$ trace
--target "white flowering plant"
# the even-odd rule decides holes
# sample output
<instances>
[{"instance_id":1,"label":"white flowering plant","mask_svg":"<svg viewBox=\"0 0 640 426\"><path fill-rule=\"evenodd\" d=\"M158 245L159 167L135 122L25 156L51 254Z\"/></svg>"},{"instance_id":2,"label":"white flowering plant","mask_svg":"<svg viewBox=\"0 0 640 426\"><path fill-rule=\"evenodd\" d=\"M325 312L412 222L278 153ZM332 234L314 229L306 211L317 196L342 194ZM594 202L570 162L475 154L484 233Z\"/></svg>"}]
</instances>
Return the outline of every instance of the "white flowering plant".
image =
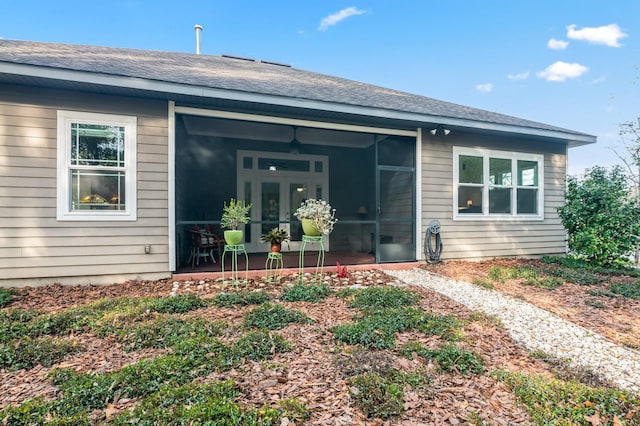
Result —
<instances>
[{"instance_id":1,"label":"white flowering plant","mask_svg":"<svg viewBox=\"0 0 640 426\"><path fill-rule=\"evenodd\" d=\"M313 220L316 228L321 234L326 235L330 234L333 230L334 226L338 220L335 216L335 209L332 208L330 204L323 200L309 198L302 202L294 214L294 216L300 220L305 219Z\"/></svg>"}]
</instances>

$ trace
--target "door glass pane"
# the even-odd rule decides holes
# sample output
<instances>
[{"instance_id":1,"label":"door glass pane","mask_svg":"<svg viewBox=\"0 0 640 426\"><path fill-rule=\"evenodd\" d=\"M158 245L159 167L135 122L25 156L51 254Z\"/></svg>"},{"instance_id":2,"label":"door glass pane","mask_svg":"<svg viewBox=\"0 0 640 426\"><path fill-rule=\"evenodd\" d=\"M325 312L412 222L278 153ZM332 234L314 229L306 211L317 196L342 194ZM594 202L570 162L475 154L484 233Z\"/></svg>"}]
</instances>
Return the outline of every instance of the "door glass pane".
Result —
<instances>
[{"instance_id":1,"label":"door glass pane","mask_svg":"<svg viewBox=\"0 0 640 426\"><path fill-rule=\"evenodd\" d=\"M280 211L281 200L280 199L280 183L264 182L262 183L261 206L262 204L261 217L262 224L261 227L261 233L264 234L268 233L272 228L278 226Z\"/></svg>"},{"instance_id":2,"label":"door glass pane","mask_svg":"<svg viewBox=\"0 0 640 426\"><path fill-rule=\"evenodd\" d=\"M490 158L490 170L489 183L494 185L507 186L512 185L512 178L511 159L504 159Z\"/></svg>"},{"instance_id":3,"label":"door glass pane","mask_svg":"<svg viewBox=\"0 0 640 426\"><path fill-rule=\"evenodd\" d=\"M511 213L511 188L499 188L493 187L489 189L489 214L506 214Z\"/></svg>"},{"instance_id":4,"label":"door glass pane","mask_svg":"<svg viewBox=\"0 0 640 426\"><path fill-rule=\"evenodd\" d=\"M244 181L244 200L246 205L251 204L252 196L252 185L250 181ZM248 243L252 242L252 226L245 226L245 242Z\"/></svg>"},{"instance_id":5,"label":"door glass pane","mask_svg":"<svg viewBox=\"0 0 640 426\"><path fill-rule=\"evenodd\" d=\"M307 197L307 186L300 183L291 183L289 186L289 194L290 214L289 214L291 222L290 231L291 241L300 241L302 238L302 230L300 222L292 215Z\"/></svg>"},{"instance_id":6,"label":"door glass pane","mask_svg":"<svg viewBox=\"0 0 640 426\"><path fill-rule=\"evenodd\" d=\"M459 158L459 183L466 183L483 184L483 157L460 155Z\"/></svg>"},{"instance_id":7,"label":"door glass pane","mask_svg":"<svg viewBox=\"0 0 640 426\"><path fill-rule=\"evenodd\" d=\"M305 160L282 159L274 158L258 158L258 169L261 170L299 172L310 172L310 162Z\"/></svg>"},{"instance_id":8,"label":"door glass pane","mask_svg":"<svg viewBox=\"0 0 640 426\"><path fill-rule=\"evenodd\" d=\"M413 215L413 172L387 171L380 171L380 205L381 203L380 216L381 219L392 218L411 218Z\"/></svg>"},{"instance_id":9,"label":"door glass pane","mask_svg":"<svg viewBox=\"0 0 640 426\"><path fill-rule=\"evenodd\" d=\"M538 189L518 189L517 192L517 214L538 214Z\"/></svg>"},{"instance_id":10,"label":"door glass pane","mask_svg":"<svg viewBox=\"0 0 640 426\"><path fill-rule=\"evenodd\" d=\"M483 187L467 187L461 186L458 190L458 212L461 214L478 213L482 213L482 205L483 193L482 195Z\"/></svg>"},{"instance_id":11,"label":"door glass pane","mask_svg":"<svg viewBox=\"0 0 640 426\"><path fill-rule=\"evenodd\" d=\"M538 161L528 161L518 160L518 186L538 186Z\"/></svg>"}]
</instances>

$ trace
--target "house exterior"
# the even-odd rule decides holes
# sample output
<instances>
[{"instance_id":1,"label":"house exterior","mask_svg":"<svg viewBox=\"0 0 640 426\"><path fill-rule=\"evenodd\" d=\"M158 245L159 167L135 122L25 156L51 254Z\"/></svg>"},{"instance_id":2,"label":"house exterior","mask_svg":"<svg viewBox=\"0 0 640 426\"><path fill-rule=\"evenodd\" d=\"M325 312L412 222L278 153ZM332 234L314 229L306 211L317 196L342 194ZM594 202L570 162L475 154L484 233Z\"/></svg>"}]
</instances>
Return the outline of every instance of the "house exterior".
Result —
<instances>
[{"instance_id":1,"label":"house exterior","mask_svg":"<svg viewBox=\"0 0 640 426\"><path fill-rule=\"evenodd\" d=\"M259 235L274 226L286 227L292 233L294 249L300 232L292 213L304 198L325 198L335 207L340 221L327 243L331 250L374 253L377 263L423 260L426 227L434 220L439 221L444 248L441 259L472 259L503 256L531 257L565 253L565 234L555 209L563 203L568 148L597 142L595 136L371 85L296 69L287 65L230 56L211 56L90 46L0 40L0 285L9 286L49 283L108 283L131 279L154 279L171 276L189 257L187 227L196 224L218 225L223 203L233 197L253 203L252 224L245 229L248 251L260 253Z\"/></svg>"}]
</instances>

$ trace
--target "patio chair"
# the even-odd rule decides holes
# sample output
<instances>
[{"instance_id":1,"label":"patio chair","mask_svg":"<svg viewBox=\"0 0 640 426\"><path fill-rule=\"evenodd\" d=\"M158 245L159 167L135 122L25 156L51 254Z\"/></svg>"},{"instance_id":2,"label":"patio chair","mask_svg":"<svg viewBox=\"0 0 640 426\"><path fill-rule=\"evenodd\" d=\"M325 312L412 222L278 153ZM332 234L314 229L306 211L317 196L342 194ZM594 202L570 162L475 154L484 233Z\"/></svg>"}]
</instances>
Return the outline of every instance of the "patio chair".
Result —
<instances>
[{"instance_id":1,"label":"patio chair","mask_svg":"<svg viewBox=\"0 0 640 426\"><path fill-rule=\"evenodd\" d=\"M195 225L187 230L191 236L192 243L191 252L189 260L191 261L192 269L197 265L199 266L200 259L203 259L206 263L210 257L213 264L217 262L214 256L214 251L216 249L220 258L221 248L224 244L224 240L215 234L207 232L206 228L202 229L199 226Z\"/></svg>"}]
</instances>

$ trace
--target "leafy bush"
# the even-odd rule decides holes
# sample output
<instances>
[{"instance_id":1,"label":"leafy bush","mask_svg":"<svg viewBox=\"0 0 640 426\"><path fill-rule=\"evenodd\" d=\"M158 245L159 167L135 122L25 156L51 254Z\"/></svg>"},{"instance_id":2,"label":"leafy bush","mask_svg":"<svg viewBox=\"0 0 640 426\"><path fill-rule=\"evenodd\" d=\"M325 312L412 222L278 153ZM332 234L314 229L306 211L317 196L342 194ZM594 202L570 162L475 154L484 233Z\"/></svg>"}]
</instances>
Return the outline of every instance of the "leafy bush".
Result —
<instances>
[{"instance_id":1,"label":"leafy bush","mask_svg":"<svg viewBox=\"0 0 640 426\"><path fill-rule=\"evenodd\" d=\"M415 294L408 290L397 287L392 287L377 286L369 287L358 291L348 306L363 309L398 308L396 307L409 306L415 304L418 298Z\"/></svg>"},{"instance_id":2,"label":"leafy bush","mask_svg":"<svg viewBox=\"0 0 640 426\"><path fill-rule=\"evenodd\" d=\"M228 292L218 293L212 300L213 305L219 307L231 307L237 305L242 306L265 303L269 301L269 296L265 291L250 292L244 291L246 292Z\"/></svg>"},{"instance_id":3,"label":"leafy bush","mask_svg":"<svg viewBox=\"0 0 640 426\"><path fill-rule=\"evenodd\" d=\"M326 284L314 284L306 285L300 282L285 290L281 300L289 302L303 301L316 303L322 301L328 297L331 291L330 287Z\"/></svg>"},{"instance_id":4,"label":"leafy bush","mask_svg":"<svg viewBox=\"0 0 640 426\"><path fill-rule=\"evenodd\" d=\"M291 323L310 323L311 321L305 314L299 311L287 309L280 305L266 303L255 309L246 313L244 317L244 322L245 326L249 327L264 328L274 330L283 328Z\"/></svg>"},{"instance_id":5,"label":"leafy bush","mask_svg":"<svg viewBox=\"0 0 640 426\"><path fill-rule=\"evenodd\" d=\"M571 175L568 179L565 205L558 208L558 213L569 236L568 243L571 251L591 263L601 266L609 266L628 263L627 256L633 252L637 243L636 236L640 234L640 207L635 199L630 196L628 181L621 167L615 167L608 171L604 167L596 166L587 171L581 181Z\"/></svg>"},{"instance_id":6,"label":"leafy bush","mask_svg":"<svg viewBox=\"0 0 640 426\"><path fill-rule=\"evenodd\" d=\"M591 387L575 381L565 381L538 376L531 376L521 373L512 373L504 371L492 372L493 377L505 383L511 388L520 402L524 404L534 424L594 424L587 421L586 417L598 413L600 417L607 417L612 422L606 424L621 424L620 420L624 419L627 424L640 424L640 413L637 409L640 404L640 398L628 392L624 391L599 387Z\"/></svg>"}]
</instances>

